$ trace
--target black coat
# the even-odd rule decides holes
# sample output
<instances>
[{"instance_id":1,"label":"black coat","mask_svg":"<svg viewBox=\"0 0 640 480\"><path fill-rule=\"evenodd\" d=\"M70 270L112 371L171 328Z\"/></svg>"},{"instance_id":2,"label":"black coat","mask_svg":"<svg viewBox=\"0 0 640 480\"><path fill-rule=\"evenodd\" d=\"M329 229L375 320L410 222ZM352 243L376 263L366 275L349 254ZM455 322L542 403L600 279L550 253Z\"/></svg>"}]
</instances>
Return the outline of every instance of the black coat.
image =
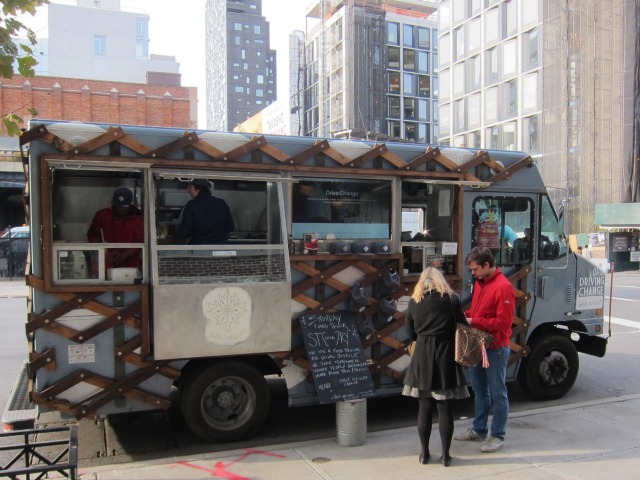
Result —
<instances>
[{"instance_id":1,"label":"black coat","mask_svg":"<svg viewBox=\"0 0 640 480\"><path fill-rule=\"evenodd\" d=\"M463 369L454 361L456 323L467 323L460 301L457 296L441 295L436 292L426 294L421 302L417 303L411 298L408 308L405 325L406 330L410 337L416 341L415 349L405 376L404 383L425 392L441 390L449 390L466 384Z\"/></svg>"}]
</instances>

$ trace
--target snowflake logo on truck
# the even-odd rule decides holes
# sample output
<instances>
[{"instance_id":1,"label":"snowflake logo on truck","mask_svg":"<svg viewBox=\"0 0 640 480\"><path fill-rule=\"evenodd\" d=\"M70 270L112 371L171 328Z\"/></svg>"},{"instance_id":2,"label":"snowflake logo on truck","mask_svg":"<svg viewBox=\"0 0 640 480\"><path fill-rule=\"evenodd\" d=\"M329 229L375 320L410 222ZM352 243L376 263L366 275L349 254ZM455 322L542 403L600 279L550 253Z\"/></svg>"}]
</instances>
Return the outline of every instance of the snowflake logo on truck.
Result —
<instances>
[{"instance_id":1,"label":"snowflake logo on truck","mask_svg":"<svg viewBox=\"0 0 640 480\"><path fill-rule=\"evenodd\" d=\"M250 323L252 307L251 296L244 290L238 287L214 288L203 298L202 305L203 313L207 321L205 332L205 337L209 342L220 345L234 345L247 339L251 335Z\"/></svg>"}]
</instances>

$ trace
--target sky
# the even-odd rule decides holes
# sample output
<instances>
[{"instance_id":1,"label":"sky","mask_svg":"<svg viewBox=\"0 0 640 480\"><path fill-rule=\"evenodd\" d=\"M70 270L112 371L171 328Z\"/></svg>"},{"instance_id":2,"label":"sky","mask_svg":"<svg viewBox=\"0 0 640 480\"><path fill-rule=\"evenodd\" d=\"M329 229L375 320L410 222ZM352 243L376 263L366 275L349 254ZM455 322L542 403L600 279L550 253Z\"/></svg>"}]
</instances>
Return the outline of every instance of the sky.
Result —
<instances>
[{"instance_id":1,"label":"sky","mask_svg":"<svg viewBox=\"0 0 640 480\"><path fill-rule=\"evenodd\" d=\"M175 56L180 68L182 86L194 86L198 88L198 128L206 128L206 100L204 11L206 0L120 0L120 10L146 14L150 15L149 28L149 52L154 54ZM288 76L288 36L294 29L305 31L305 9L313 0L263 0L263 14L270 23L270 46L277 51L278 98L287 98ZM46 36L47 8L39 8L35 17L27 16L22 18L23 22L31 27L38 36ZM76 5L76 0L52 0L51 3Z\"/></svg>"}]
</instances>

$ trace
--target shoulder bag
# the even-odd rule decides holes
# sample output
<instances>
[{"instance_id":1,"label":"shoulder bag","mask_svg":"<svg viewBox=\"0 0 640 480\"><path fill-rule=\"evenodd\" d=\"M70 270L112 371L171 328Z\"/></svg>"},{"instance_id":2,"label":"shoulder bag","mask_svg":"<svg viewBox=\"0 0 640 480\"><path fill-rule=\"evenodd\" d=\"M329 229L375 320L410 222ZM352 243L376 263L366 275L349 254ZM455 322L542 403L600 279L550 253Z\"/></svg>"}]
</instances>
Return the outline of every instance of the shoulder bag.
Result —
<instances>
[{"instance_id":1,"label":"shoulder bag","mask_svg":"<svg viewBox=\"0 0 640 480\"><path fill-rule=\"evenodd\" d=\"M482 366L485 368L489 367L488 357L486 351L486 345L489 345L493 340L493 336L486 332L458 322L455 337L455 361L463 367L472 367L477 365L482 362Z\"/></svg>"}]
</instances>

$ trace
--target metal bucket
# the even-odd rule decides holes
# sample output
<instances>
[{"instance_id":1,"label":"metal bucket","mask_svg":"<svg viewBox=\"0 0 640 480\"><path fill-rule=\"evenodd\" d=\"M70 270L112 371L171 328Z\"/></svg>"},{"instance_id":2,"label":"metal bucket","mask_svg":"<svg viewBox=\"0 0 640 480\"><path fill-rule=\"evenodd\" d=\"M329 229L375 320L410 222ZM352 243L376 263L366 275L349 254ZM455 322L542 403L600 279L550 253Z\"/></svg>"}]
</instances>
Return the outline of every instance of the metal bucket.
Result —
<instances>
[{"instance_id":1,"label":"metal bucket","mask_svg":"<svg viewBox=\"0 0 640 480\"><path fill-rule=\"evenodd\" d=\"M353 400L355 401L336 402L336 425L337 435L336 440L339 445L351 447L364 445L366 443L367 423L367 404L366 399Z\"/></svg>"}]
</instances>

